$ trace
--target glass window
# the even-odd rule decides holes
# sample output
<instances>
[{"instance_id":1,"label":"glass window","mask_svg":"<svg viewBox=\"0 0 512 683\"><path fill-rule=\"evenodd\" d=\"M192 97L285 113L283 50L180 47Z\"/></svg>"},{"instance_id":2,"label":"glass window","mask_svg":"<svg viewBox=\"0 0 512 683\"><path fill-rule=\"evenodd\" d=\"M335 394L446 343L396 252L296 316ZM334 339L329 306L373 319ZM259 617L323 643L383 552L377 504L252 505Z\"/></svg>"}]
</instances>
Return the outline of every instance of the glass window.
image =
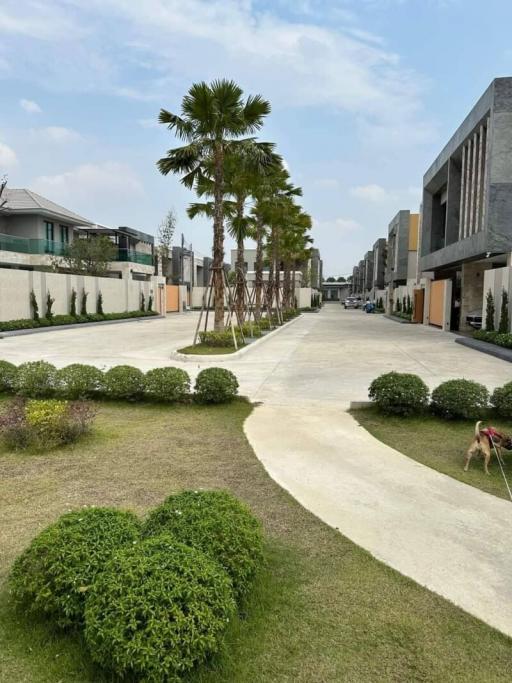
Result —
<instances>
[{"instance_id":1,"label":"glass window","mask_svg":"<svg viewBox=\"0 0 512 683\"><path fill-rule=\"evenodd\" d=\"M53 222L45 221L46 236L46 240L49 241L53 241L54 239L54 224Z\"/></svg>"},{"instance_id":2,"label":"glass window","mask_svg":"<svg viewBox=\"0 0 512 683\"><path fill-rule=\"evenodd\" d=\"M60 225L60 238L61 242L66 244L69 243L69 226L64 225Z\"/></svg>"}]
</instances>

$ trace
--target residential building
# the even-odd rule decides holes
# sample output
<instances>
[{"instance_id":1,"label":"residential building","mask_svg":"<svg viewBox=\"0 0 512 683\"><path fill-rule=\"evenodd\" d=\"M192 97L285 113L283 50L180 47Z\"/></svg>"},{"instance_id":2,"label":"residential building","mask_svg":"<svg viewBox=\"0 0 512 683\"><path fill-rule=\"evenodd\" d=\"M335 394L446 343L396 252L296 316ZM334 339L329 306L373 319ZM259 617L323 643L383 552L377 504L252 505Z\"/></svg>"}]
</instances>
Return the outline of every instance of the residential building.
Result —
<instances>
[{"instance_id":1,"label":"residential building","mask_svg":"<svg viewBox=\"0 0 512 683\"><path fill-rule=\"evenodd\" d=\"M6 188L2 196L6 201L0 210L0 267L30 270L47 270L55 265L65 267L62 257L68 244L75 239L85 239L94 234L106 234L117 246L115 259L110 265L109 271L113 277L129 276L144 277L154 274L153 255L153 236L125 227L115 229L97 225L91 221L51 201L28 189L16 189Z\"/></svg>"},{"instance_id":2,"label":"residential building","mask_svg":"<svg viewBox=\"0 0 512 683\"><path fill-rule=\"evenodd\" d=\"M387 240L384 238L380 238L373 244L373 274L372 285L374 290L383 290L385 286L385 282L387 258Z\"/></svg>"},{"instance_id":3,"label":"residential building","mask_svg":"<svg viewBox=\"0 0 512 683\"><path fill-rule=\"evenodd\" d=\"M412 299L413 291L418 279L417 265L418 261L419 213L412 213L408 210L400 210L388 225L387 254L385 277L385 284L388 291L387 304L387 311L394 310L397 300L401 300L408 296Z\"/></svg>"},{"instance_id":4,"label":"residential building","mask_svg":"<svg viewBox=\"0 0 512 683\"><path fill-rule=\"evenodd\" d=\"M363 294L365 297L370 295L373 289L374 255L372 250L367 252L366 253L364 259L363 286Z\"/></svg>"},{"instance_id":5,"label":"residential building","mask_svg":"<svg viewBox=\"0 0 512 683\"><path fill-rule=\"evenodd\" d=\"M511 266L512 245L512 77L494 79L424 175L421 244L419 267L425 278L425 308L424 321L446 328L460 329L467 329L466 315L482 310L486 292L484 283L488 270ZM497 278L501 283L509 280L507 272L505 278Z\"/></svg>"},{"instance_id":6,"label":"residential building","mask_svg":"<svg viewBox=\"0 0 512 683\"><path fill-rule=\"evenodd\" d=\"M348 296L350 289L350 284L346 282L332 282L324 281L321 288L322 296L322 300L325 302L341 302Z\"/></svg>"}]
</instances>

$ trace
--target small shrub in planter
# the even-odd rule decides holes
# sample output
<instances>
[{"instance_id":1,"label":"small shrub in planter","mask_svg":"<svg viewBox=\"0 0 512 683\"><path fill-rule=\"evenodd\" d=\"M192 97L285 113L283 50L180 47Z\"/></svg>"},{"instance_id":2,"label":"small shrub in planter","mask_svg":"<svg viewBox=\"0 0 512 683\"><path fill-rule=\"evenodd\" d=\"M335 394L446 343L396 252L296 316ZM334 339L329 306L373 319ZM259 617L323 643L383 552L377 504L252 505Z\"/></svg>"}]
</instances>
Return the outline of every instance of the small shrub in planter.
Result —
<instances>
[{"instance_id":1,"label":"small shrub in planter","mask_svg":"<svg viewBox=\"0 0 512 683\"><path fill-rule=\"evenodd\" d=\"M4 392L8 392L12 391L14 383L17 370L16 366L9 362L4 360L0 360L0 393Z\"/></svg>"},{"instance_id":2,"label":"small shrub in planter","mask_svg":"<svg viewBox=\"0 0 512 683\"><path fill-rule=\"evenodd\" d=\"M59 394L65 398L74 400L88 398L93 398L103 391L104 377L104 373L99 369L93 366L84 364L71 364L59 370L57 374L58 390Z\"/></svg>"},{"instance_id":3,"label":"small shrub in planter","mask_svg":"<svg viewBox=\"0 0 512 683\"><path fill-rule=\"evenodd\" d=\"M420 377L415 374L391 372L378 376L371 384L369 390L369 398L374 401L380 410L389 414L410 415L422 413L428 407L429 389Z\"/></svg>"},{"instance_id":4,"label":"small shrub in planter","mask_svg":"<svg viewBox=\"0 0 512 683\"><path fill-rule=\"evenodd\" d=\"M14 385L15 392L23 396L31 398L42 398L51 396L54 394L57 384L57 370L55 366L45 361L33 361L24 363L19 366L15 376Z\"/></svg>"},{"instance_id":5,"label":"small shrub in planter","mask_svg":"<svg viewBox=\"0 0 512 683\"><path fill-rule=\"evenodd\" d=\"M265 331L270 330L271 324L270 320L267 318L261 318L258 322L259 329Z\"/></svg>"},{"instance_id":6,"label":"small shrub in planter","mask_svg":"<svg viewBox=\"0 0 512 683\"><path fill-rule=\"evenodd\" d=\"M90 431L96 413L91 405L81 402L69 402L52 399L30 400L26 401L23 397L19 397L8 403L0 414L0 436L9 449L16 450L31 448L46 450L62 445L75 442L82 436Z\"/></svg>"},{"instance_id":7,"label":"small shrub in planter","mask_svg":"<svg viewBox=\"0 0 512 683\"><path fill-rule=\"evenodd\" d=\"M233 335L231 329L222 332L210 331L204 331L199 333L200 341L203 345L210 347L234 347ZM242 345L242 339L235 329L235 334L237 338L237 343Z\"/></svg>"},{"instance_id":8,"label":"small shrub in planter","mask_svg":"<svg viewBox=\"0 0 512 683\"><path fill-rule=\"evenodd\" d=\"M223 403L228 402L234 399L238 392L238 382L236 376L228 369L211 367L200 371L196 379L195 386L195 397L198 402L203 403Z\"/></svg>"},{"instance_id":9,"label":"small shrub in planter","mask_svg":"<svg viewBox=\"0 0 512 683\"><path fill-rule=\"evenodd\" d=\"M112 368L105 373L104 378L105 393L109 398L116 399L137 400L143 395L144 389L144 376L143 372L136 368L126 365L120 365Z\"/></svg>"},{"instance_id":10,"label":"small shrub in planter","mask_svg":"<svg viewBox=\"0 0 512 683\"><path fill-rule=\"evenodd\" d=\"M444 382L434 389L432 393L432 397L431 406L434 413L448 419L475 419L482 418L488 410L489 397L489 393L485 386L477 382L464 379L456 379Z\"/></svg>"},{"instance_id":11,"label":"small shrub in planter","mask_svg":"<svg viewBox=\"0 0 512 683\"><path fill-rule=\"evenodd\" d=\"M262 560L262 533L260 524L255 518L248 507L226 491L187 491L168 497L161 505L151 512L143 526L143 536L157 536L163 533L170 533L181 542L203 551L218 562L226 570L232 581L235 595L239 596L246 592Z\"/></svg>"},{"instance_id":12,"label":"small shrub in planter","mask_svg":"<svg viewBox=\"0 0 512 683\"><path fill-rule=\"evenodd\" d=\"M501 417L509 419L512 418L512 382L509 382L504 385L495 389L491 396L490 402L497 414Z\"/></svg>"},{"instance_id":13,"label":"small shrub in planter","mask_svg":"<svg viewBox=\"0 0 512 683\"><path fill-rule=\"evenodd\" d=\"M494 333L495 335L494 340L493 340L495 344L505 348L512 348L512 334L508 333Z\"/></svg>"},{"instance_id":14,"label":"small shrub in planter","mask_svg":"<svg viewBox=\"0 0 512 683\"><path fill-rule=\"evenodd\" d=\"M25 611L49 617L62 627L82 624L86 595L95 579L115 551L125 545L133 545L139 538L139 522L132 513L106 508L88 508L66 514L39 534L15 562L10 577L10 588L12 597Z\"/></svg>"},{"instance_id":15,"label":"small shrub in planter","mask_svg":"<svg viewBox=\"0 0 512 683\"><path fill-rule=\"evenodd\" d=\"M178 542L171 536L162 536L144 541L130 548L116 552L96 580L87 594L85 613L85 640L93 659L105 669L122 677L128 676L145 681L176 681L219 649L222 637L235 608L229 578L219 565L202 552Z\"/></svg>"},{"instance_id":16,"label":"small shrub in planter","mask_svg":"<svg viewBox=\"0 0 512 683\"><path fill-rule=\"evenodd\" d=\"M148 371L145 376L145 393L147 397L153 400L165 402L171 402L183 400L190 394L190 379L188 374L183 370L178 368L168 367L166 368L158 368Z\"/></svg>"}]
</instances>

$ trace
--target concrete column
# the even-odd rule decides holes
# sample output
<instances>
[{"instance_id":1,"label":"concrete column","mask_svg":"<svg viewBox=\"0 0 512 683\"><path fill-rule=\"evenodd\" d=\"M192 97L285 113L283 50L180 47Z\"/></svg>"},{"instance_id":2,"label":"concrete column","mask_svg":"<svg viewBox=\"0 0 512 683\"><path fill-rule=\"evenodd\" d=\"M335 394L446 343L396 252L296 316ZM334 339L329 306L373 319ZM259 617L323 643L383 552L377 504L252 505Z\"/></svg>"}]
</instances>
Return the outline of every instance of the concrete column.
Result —
<instances>
[{"instance_id":1,"label":"concrete column","mask_svg":"<svg viewBox=\"0 0 512 683\"><path fill-rule=\"evenodd\" d=\"M465 202L465 189L466 185L465 181L466 167L467 162L466 153L466 146L464 145L462 149L462 156L461 179L460 201L459 220L459 240L464 239L465 235L465 222L464 218Z\"/></svg>"},{"instance_id":2,"label":"concrete column","mask_svg":"<svg viewBox=\"0 0 512 683\"><path fill-rule=\"evenodd\" d=\"M464 238L468 237L470 228L469 223L469 215L470 193L471 164L471 139L465 144L466 150L466 163L465 186L465 196L464 203L465 201L464 216Z\"/></svg>"},{"instance_id":3,"label":"concrete column","mask_svg":"<svg viewBox=\"0 0 512 683\"><path fill-rule=\"evenodd\" d=\"M481 219L482 197L483 164L484 152L484 128L481 124L479 131L479 142L478 161L476 189L476 202L475 225L475 232L478 232L481 228Z\"/></svg>"},{"instance_id":4,"label":"concrete column","mask_svg":"<svg viewBox=\"0 0 512 683\"><path fill-rule=\"evenodd\" d=\"M473 136L471 147L472 148L471 161L470 197L469 220L469 234L472 235L475 231L475 212L476 194L475 190L477 173L477 155L478 147L477 132Z\"/></svg>"},{"instance_id":5,"label":"concrete column","mask_svg":"<svg viewBox=\"0 0 512 683\"><path fill-rule=\"evenodd\" d=\"M486 121L485 132L485 150L483 162L483 172L482 195L482 206L481 225L481 229L485 229L485 225L487 206L487 190L488 174L489 158L490 136L490 116L488 116Z\"/></svg>"}]
</instances>

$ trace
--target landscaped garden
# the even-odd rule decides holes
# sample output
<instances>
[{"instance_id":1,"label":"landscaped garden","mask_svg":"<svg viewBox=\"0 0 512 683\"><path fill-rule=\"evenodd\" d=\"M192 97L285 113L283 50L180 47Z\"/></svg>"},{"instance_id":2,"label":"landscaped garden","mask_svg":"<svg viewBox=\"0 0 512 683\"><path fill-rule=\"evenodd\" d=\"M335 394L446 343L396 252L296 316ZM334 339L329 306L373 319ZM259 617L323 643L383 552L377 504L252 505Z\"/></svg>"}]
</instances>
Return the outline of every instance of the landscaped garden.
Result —
<instances>
[{"instance_id":1,"label":"landscaped garden","mask_svg":"<svg viewBox=\"0 0 512 683\"><path fill-rule=\"evenodd\" d=\"M182 651L199 655L198 667L183 675L186 680L205 681L476 681L507 681L512 663L511 640L387 567L306 511L268 476L244 437L243 424L253 407L242 399L214 405L208 401L232 399L237 389L224 373L208 373L194 390L198 400L191 400L184 377L167 368L172 392L159 374L129 372L124 366L109 375L67 368L54 374L46 365L11 371L8 389L23 393L25 401L80 401L86 387L109 386L110 400L95 401L92 428L70 444L16 451L0 445L0 492L2 519L0 525L0 672L8 682L117 681L110 672L148 667L146 680L164 680L164 666L172 673ZM202 630L192 641L178 615L185 604ZM148 652L173 638L174 647L159 648L165 655L160 669ZM50 398L32 398L35 386L48 388L41 393L56 393ZM219 537L208 531L234 519ZM123 680L142 680L141 673L131 673ZM2 407L14 400L9 394L2 399ZM262 525L262 557L258 529ZM170 634L169 623L178 625Z\"/></svg>"},{"instance_id":2,"label":"landscaped garden","mask_svg":"<svg viewBox=\"0 0 512 683\"><path fill-rule=\"evenodd\" d=\"M512 382L497 388L491 393L481 384L465 379L445 381L431 392L417 375L391 372L380 376L370 385L369 396L375 404L371 407L355 409L351 412L361 425L381 441L412 458L447 475L497 496L509 499L507 488L494 452L491 459L490 476L485 474L482 459L474 457L468 471L464 471L465 455L474 436L475 422L482 419L482 427L491 425L504 435L512 435ZM503 469L508 480L512 482L512 454L503 449Z\"/></svg>"}]
</instances>

